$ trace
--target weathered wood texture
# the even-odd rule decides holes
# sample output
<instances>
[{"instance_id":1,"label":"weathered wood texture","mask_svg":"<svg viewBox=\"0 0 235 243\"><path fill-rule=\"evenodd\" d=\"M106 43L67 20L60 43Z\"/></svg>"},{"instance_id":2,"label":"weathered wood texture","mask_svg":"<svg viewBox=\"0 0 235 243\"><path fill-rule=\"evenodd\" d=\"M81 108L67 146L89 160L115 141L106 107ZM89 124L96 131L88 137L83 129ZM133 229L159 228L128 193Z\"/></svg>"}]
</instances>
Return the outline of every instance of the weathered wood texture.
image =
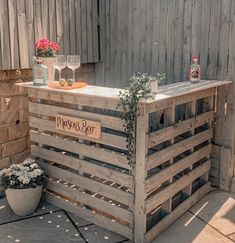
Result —
<instances>
[{"instance_id":1,"label":"weathered wood texture","mask_svg":"<svg viewBox=\"0 0 235 243\"><path fill-rule=\"evenodd\" d=\"M8 71L0 71L0 151L0 170L6 167L8 167L13 163L19 163L23 161L26 157L30 155L29 142L29 135L28 112L28 103L27 90L21 87L15 86L15 83L24 82L31 80L32 76L31 71L27 70L17 71L10 70Z\"/></svg>"},{"instance_id":2,"label":"weathered wood texture","mask_svg":"<svg viewBox=\"0 0 235 243\"><path fill-rule=\"evenodd\" d=\"M116 110L119 89L89 86L82 90L73 91L68 93L62 90L52 90L47 87L35 87L30 83L21 85L28 88L28 94L31 101L29 105L30 121L30 137L32 142L31 151L46 172L47 176L46 189L44 195L45 200L88 219L93 222L122 235L137 243L151 242L174 221L211 189L208 175L211 168L212 156L213 125L217 118L216 108L213 104L223 102L225 107L225 100L219 98L219 93L223 94L222 89L229 89L230 83L221 81L205 81L197 84L192 84L185 82L163 86L155 98L140 102L140 115L137 120L136 129L136 161L133 167L128 165L125 134L123 130L121 116L122 109ZM73 134L56 129L55 119L58 114L101 122L102 129L101 139L97 139ZM221 157L228 155L228 149L224 147L221 153ZM153 112L158 120L158 127L154 126ZM179 117L176 111L185 107L184 111ZM227 112L231 113L228 108Z\"/></svg>"},{"instance_id":3,"label":"weathered wood texture","mask_svg":"<svg viewBox=\"0 0 235 243\"><path fill-rule=\"evenodd\" d=\"M105 30L105 38L102 38L101 44L105 52L104 57L105 62L102 66L95 66L101 71L96 79L108 86L113 87L124 87L128 82L128 78L135 72L147 72L154 75L158 72L165 73L167 77L163 84L187 80L189 67L193 55L198 55L202 66L202 78L205 79L231 80L235 57L234 44L235 29L234 6L235 4L233 0L148 0L122 0L118 1L114 0L101 0L102 8L105 7L104 11L100 12L100 17L102 26Z\"/></svg>"},{"instance_id":4,"label":"weathered wood texture","mask_svg":"<svg viewBox=\"0 0 235 243\"><path fill-rule=\"evenodd\" d=\"M6 69L27 68L31 67L32 61L32 57L34 54L34 43L41 38L45 37L52 41L57 41L61 47L60 53L69 54L80 54L83 63L97 62L100 60L99 51L100 48L98 39L99 37L99 26L97 4L97 0L90 0L88 1L78 0L21 0L17 1L11 0L0 0L0 69Z\"/></svg>"}]
</instances>

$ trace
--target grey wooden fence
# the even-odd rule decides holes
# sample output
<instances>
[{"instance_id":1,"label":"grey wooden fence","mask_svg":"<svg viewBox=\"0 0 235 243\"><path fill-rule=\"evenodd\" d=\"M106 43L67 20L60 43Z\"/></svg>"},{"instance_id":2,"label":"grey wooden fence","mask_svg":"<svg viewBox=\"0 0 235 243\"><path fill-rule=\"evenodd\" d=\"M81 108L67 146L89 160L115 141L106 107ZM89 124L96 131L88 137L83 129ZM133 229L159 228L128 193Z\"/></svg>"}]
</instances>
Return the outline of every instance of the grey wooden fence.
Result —
<instances>
[{"instance_id":1,"label":"grey wooden fence","mask_svg":"<svg viewBox=\"0 0 235 243\"><path fill-rule=\"evenodd\" d=\"M99 61L99 53L98 32L99 28L98 23L98 17L97 0L0 0L0 69L4 69L27 68L31 66L31 60L34 53L34 45L35 41L43 37L47 37L51 40L56 41L61 45L61 53L70 54L68 53L75 54L76 53L81 55L83 63L95 62Z\"/></svg>"},{"instance_id":2,"label":"grey wooden fence","mask_svg":"<svg viewBox=\"0 0 235 243\"><path fill-rule=\"evenodd\" d=\"M105 52L105 62L103 70L103 76L96 79L104 79L106 85L123 87L126 84L129 76L134 72L142 71L154 74L157 72L166 73L167 77L165 83L170 83L188 79L187 78L189 66L193 55L199 55L202 68L202 77L208 79L224 79L231 78L235 67L235 0L117 0L99 0L104 4L100 18L104 21L105 35L101 43Z\"/></svg>"}]
</instances>

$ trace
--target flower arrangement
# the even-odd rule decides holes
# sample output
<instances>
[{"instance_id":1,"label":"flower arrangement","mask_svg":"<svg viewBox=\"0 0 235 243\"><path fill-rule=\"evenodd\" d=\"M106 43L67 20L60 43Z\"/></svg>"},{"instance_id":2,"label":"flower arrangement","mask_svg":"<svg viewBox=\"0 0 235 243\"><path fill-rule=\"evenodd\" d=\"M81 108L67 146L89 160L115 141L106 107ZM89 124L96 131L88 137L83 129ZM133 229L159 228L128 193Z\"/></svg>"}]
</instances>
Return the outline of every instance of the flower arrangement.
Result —
<instances>
[{"instance_id":1,"label":"flower arrangement","mask_svg":"<svg viewBox=\"0 0 235 243\"><path fill-rule=\"evenodd\" d=\"M43 185L45 180L45 176L44 172L33 159L29 158L22 163L20 164L13 164L8 168L4 169L0 171L0 187L1 187L5 190L9 188L14 189L19 189L34 188L37 186Z\"/></svg>"},{"instance_id":2,"label":"flower arrangement","mask_svg":"<svg viewBox=\"0 0 235 243\"><path fill-rule=\"evenodd\" d=\"M41 39L35 43L36 52L36 56L39 57L53 57L60 48L60 46L55 42L49 41L48 39L44 38Z\"/></svg>"}]
</instances>

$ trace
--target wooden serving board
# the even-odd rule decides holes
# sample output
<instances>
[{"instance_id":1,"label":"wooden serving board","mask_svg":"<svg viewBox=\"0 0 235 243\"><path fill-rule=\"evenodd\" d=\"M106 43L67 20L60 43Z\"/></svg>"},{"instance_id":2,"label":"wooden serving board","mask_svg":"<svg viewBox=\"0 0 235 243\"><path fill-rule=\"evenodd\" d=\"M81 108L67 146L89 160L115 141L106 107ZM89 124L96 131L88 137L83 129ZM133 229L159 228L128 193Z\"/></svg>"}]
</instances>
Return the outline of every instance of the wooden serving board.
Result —
<instances>
[{"instance_id":1,"label":"wooden serving board","mask_svg":"<svg viewBox=\"0 0 235 243\"><path fill-rule=\"evenodd\" d=\"M76 89L81 88L87 86L87 83L83 82L75 82L74 85L70 86L67 85L67 84L63 86L60 85L59 82L55 81L49 85L47 85L51 88L59 89L68 90Z\"/></svg>"}]
</instances>

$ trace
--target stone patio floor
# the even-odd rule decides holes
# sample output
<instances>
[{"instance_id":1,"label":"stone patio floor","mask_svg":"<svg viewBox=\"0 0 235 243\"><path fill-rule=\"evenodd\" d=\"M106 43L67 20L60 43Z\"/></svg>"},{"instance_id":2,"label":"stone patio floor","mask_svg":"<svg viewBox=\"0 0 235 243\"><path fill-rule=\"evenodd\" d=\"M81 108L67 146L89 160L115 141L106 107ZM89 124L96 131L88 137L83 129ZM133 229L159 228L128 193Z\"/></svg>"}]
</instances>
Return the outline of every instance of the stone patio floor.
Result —
<instances>
[{"instance_id":1,"label":"stone patio floor","mask_svg":"<svg viewBox=\"0 0 235 243\"><path fill-rule=\"evenodd\" d=\"M130 243L130 241L119 235L104 229L94 224L47 203L43 201L33 216L21 217L15 216L9 207L5 197L0 200L0 243L11 243L15 242L26 243L66 243L75 242L104 243L108 242L115 243L122 243L120 242ZM210 193L189 210L156 239L153 243L188 243L192 242L197 243L224 243L235 242L235 194L231 194L217 190Z\"/></svg>"}]
</instances>

